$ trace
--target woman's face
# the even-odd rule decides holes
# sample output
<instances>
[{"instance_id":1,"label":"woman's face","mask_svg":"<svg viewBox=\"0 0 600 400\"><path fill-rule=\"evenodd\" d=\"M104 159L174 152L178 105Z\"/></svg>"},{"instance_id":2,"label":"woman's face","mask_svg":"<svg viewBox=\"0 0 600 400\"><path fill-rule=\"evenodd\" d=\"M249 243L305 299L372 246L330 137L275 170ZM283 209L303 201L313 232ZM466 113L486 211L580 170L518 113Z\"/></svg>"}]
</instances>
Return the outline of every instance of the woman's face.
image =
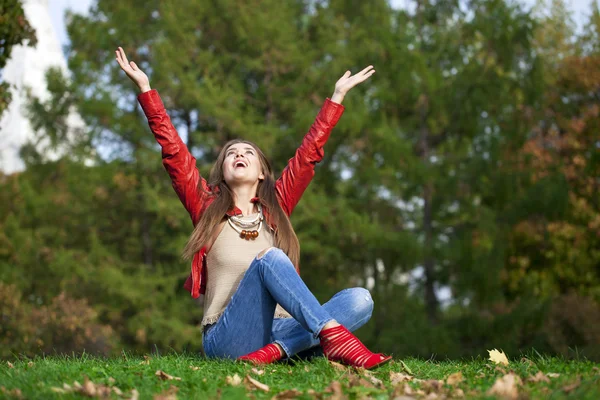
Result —
<instances>
[{"instance_id":1,"label":"woman's face","mask_svg":"<svg viewBox=\"0 0 600 400\"><path fill-rule=\"evenodd\" d=\"M226 151L222 167L225 181L229 186L236 186L240 184L253 184L260 180L265 179L257 150L249 144L245 143L237 143L230 146Z\"/></svg>"}]
</instances>

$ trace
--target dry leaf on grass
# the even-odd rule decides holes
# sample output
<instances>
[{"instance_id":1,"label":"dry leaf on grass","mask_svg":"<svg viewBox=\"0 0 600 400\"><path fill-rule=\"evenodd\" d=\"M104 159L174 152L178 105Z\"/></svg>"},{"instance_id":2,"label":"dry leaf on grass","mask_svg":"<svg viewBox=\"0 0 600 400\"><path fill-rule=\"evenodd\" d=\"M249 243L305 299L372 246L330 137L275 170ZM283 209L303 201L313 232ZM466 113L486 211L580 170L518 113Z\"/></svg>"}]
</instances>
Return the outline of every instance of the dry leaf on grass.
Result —
<instances>
[{"instance_id":1,"label":"dry leaf on grass","mask_svg":"<svg viewBox=\"0 0 600 400\"><path fill-rule=\"evenodd\" d=\"M0 386L0 393L2 393L7 395L10 397L21 399L22 397L22 393L20 389L16 388L9 390L4 387L5 386Z\"/></svg>"},{"instance_id":2,"label":"dry leaf on grass","mask_svg":"<svg viewBox=\"0 0 600 400\"><path fill-rule=\"evenodd\" d=\"M138 364L143 365L149 365L150 363L150 358L146 355L144 355L144 361L143 361Z\"/></svg>"},{"instance_id":3,"label":"dry leaf on grass","mask_svg":"<svg viewBox=\"0 0 600 400\"><path fill-rule=\"evenodd\" d=\"M306 373L307 371L307 373L311 371L310 370L307 365L306 367L305 365L304 369Z\"/></svg>"},{"instance_id":4,"label":"dry leaf on grass","mask_svg":"<svg viewBox=\"0 0 600 400\"><path fill-rule=\"evenodd\" d=\"M518 385L523 385L520 377L512 373L509 373L497 379L492 387L488 390L487 395L496 395L502 398L507 399L517 399L518 395Z\"/></svg>"},{"instance_id":5,"label":"dry leaf on grass","mask_svg":"<svg viewBox=\"0 0 600 400\"><path fill-rule=\"evenodd\" d=\"M139 392L135 389L132 389L131 394L131 396L129 400L138 400L139 396Z\"/></svg>"},{"instance_id":6,"label":"dry leaf on grass","mask_svg":"<svg viewBox=\"0 0 600 400\"><path fill-rule=\"evenodd\" d=\"M200 367L190 365L189 368L193 370L194 371L196 371L200 369Z\"/></svg>"},{"instance_id":7,"label":"dry leaf on grass","mask_svg":"<svg viewBox=\"0 0 600 400\"><path fill-rule=\"evenodd\" d=\"M246 377L247 388L254 388L267 392L269 391L269 386L266 385L254 379L248 375Z\"/></svg>"},{"instance_id":8,"label":"dry leaf on grass","mask_svg":"<svg viewBox=\"0 0 600 400\"><path fill-rule=\"evenodd\" d=\"M571 392L580 386L581 382L581 378L579 376L576 381L563 387L562 389L565 393L569 393Z\"/></svg>"},{"instance_id":9,"label":"dry leaf on grass","mask_svg":"<svg viewBox=\"0 0 600 400\"><path fill-rule=\"evenodd\" d=\"M428 379L430 380L423 380L421 384L421 388L427 393L438 393L442 391L444 383L442 380Z\"/></svg>"},{"instance_id":10,"label":"dry leaf on grass","mask_svg":"<svg viewBox=\"0 0 600 400\"><path fill-rule=\"evenodd\" d=\"M528 377L527 380L529 382L535 382L533 383L542 382L548 383L551 381L550 380L545 374L540 371L539 370L536 374L536 375Z\"/></svg>"},{"instance_id":11,"label":"dry leaf on grass","mask_svg":"<svg viewBox=\"0 0 600 400\"><path fill-rule=\"evenodd\" d=\"M503 351L499 351L495 349L491 350L488 350L489 354L489 360L493 361L496 364L510 365L506 355Z\"/></svg>"},{"instance_id":12,"label":"dry leaf on grass","mask_svg":"<svg viewBox=\"0 0 600 400\"><path fill-rule=\"evenodd\" d=\"M550 378L556 378L560 377L560 374L559 373L555 373L549 372L551 373L547 373L546 376Z\"/></svg>"},{"instance_id":13,"label":"dry leaf on grass","mask_svg":"<svg viewBox=\"0 0 600 400\"><path fill-rule=\"evenodd\" d=\"M449 375L446 379L446 383L450 385L454 385L459 383L463 381L465 379L464 378L461 371Z\"/></svg>"},{"instance_id":14,"label":"dry leaf on grass","mask_svg":"<svg viewBox=\"0 0 600 400\"><path fill-rule=\"evenodd\" d=\"M279 393L272 397L271 400L281 400L294 399L303 394L302 393L302 392L296 389L291 389Z\"/></svg>"},{"instance_id":15,"label":"dry leaf on grass","mask_svg":"<svg viewBox=\"0 0 600 400\"><path fill-rule=\"evenodd\" d=\"M35 365L34 362L30 362L32 361L28 362L28 364L26 364L30 367L33 367Z\"/></svg>"},{"instance_id":16,"label":"dry leaf on grass","mask_svg":"<svg viewBox=\"0 0 600 400\"><path fill-rule=\"evenodd\" d=\"M348 398L343 394L341 383L337 381L332 381L330 385L323 391L326 393L332 393L332 395L327 399L330 400L344 400Z\"/></svg>"},{"instance_id":17,"label":"dry leaf on grass","mask_svg":"<svg viewBox=\"0 0 600 400\"><path fill-rule=\"evenodd\" d=\"M170 388L165 391L155 395L153 397L154 400L177 400L177 398L176 393L177 393L179 389L177 386L171 385Z\"/></svg>"},{"instance_id":18,"label":"dry leaf on grass","mask_svg":"<svg viewBox=\"0 0 600 400\"><path fill-rule=\"evenodd\" d=\"M403 373L390 371L389 376L392 386L395 386L402 382L408 381L412 381L413 377L409 375Z\"/></svg>"},{"instance_id":19,"label":"dry leaf on grass","mask_svg":"<svg viewBox=\"0 0 600 400\"><path fill-rule=\"evenodd\" d=\"M260 376L261 375L263 375L265 371L263 370L259 370L256 368L252 368L252 372Z\"/></svg>"},{"instance_id":20,"label":"dry leaf on grass","mask_svg":"<svg viewBox=\"0 0 600 400\"><path fill-rule=\"evenodd\" d=\"M11 362L7 361L8 368L14 368L14 366Z\"/></svg>"},{"instance_id":21,"label":"dry leaf on grass","mask_svg":"<svg viewBox=\"0 0 600 400\"><path fill-rule=\"evenodd\" d=\"M341 371L345 371L348 369L343 365L334 361L328 361L331 366L336 369Z\"/></svg>"},{"instance_id":22,"label":"dry leaf on grass","mask_svg":"<svg viewBox=\"0 0 600 400\"><path fill-rule=\"evenodd\" d=\"M242 381L241 377L237 374L236 373L233 377L231 376L227 376L226 379L226 383L229 385L234 386L238 386Z\"/></svg>"},{"instance_id":23,"label":"dry leaf on grass","mask_svg":"<svg viewBox=\"0 0 600 400\"><path fill-rule=\"evenodd\" d=\"M395 387L390 398L392 399L396 399L402 396L409 396L413 394L413 390L412 389L409 385L405 383L406 384L394 386Z\"/></svg>"},{"instance_id":24,"label":"dry leaf on grass","mask_svg":"<svg viewBox=\"0 0 600 400\"><path fill-rule=\"evenodd\" d=\"M157 376L161 379L164 380L181 380L183 379L179 377L175 377L168 374L161 370L157 370L155 374Z\"/></svg>"}]
</instances>

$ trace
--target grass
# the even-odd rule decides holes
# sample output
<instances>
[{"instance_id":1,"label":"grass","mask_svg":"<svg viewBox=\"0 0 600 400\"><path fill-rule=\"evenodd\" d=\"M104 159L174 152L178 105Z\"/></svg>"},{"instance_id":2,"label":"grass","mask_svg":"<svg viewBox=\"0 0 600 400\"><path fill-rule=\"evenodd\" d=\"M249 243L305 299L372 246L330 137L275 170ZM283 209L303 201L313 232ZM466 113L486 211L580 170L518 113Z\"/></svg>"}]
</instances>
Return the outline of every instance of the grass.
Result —
<instances>
[{"instance_id":1,"label":"grass","mask_svg":"<svg viewBox=\"0 0 600 400\"><path fill-rule=\"evenodd\" d=\"M512 372L522 378L523 384L518 387L519 398L540 399L600 399L600 370L590 361L572 361L533 354L510 362L508 367L499 367L483 359L437 362L413 358L397 359L373 371L371 377L363 371L332 366L323 357L292 363L283 363L257 368L237 362L208 360L192 354L174 354L152 357L131 356L124 353L120 358L99 358L86 355L75 357L59 356L16 360L10 365L4 360L0 366L0 398L51 399L86 398L83 394L73 391L60 394L51 388L62 388L65 383L73 386L74 380L83 384L87 377L93 384L118 387L124 394L119 395L113 391L111 399L131 399L132 389L137 390L140 399L202 399L211 398L236 399L251 396L257 399L269 399L286 390L297 389L298 398L309 399L317 397L339 399L346 395L348 399L361 398L387 399L403 395L407 386L415 398L455 398L462 391L466 398L496 398L486 394L498 378ZM407 373L412 372L413 380L393 385L390 380L391 372ZM539 372L561 374L547 382L530 382L526 379ZM269 391L254 390L243 380L247 375L269 386ZM431 380L445 380L449 375L461 371L464 380L453 386L445 382L437 383ZM182 380L162 380L155 374L158 369ZM236 374L243 379L241 384L233 386L226 380ZM335 380L342 386L343 396L329 388ZM418 395L419 388L424 391Z\"/></svg>"}]
</instances>

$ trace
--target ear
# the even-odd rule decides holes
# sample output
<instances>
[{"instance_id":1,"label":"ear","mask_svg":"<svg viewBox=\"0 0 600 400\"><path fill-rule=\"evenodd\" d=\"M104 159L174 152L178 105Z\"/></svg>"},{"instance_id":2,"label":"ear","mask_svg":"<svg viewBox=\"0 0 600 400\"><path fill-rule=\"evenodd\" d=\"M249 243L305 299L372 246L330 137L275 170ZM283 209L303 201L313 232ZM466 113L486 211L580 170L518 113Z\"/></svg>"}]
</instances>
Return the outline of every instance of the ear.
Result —
<instances>
[{"instance_id":1,"label":"ear","mask_svg":"<svg viewBox=\"0 0 600 400\"><path fill-rule=\"evenodd\" d=\"M264 180L265 178L264 174L265 173L261 172L258 178L260 181Z\"/></svg>"}]
</instances>

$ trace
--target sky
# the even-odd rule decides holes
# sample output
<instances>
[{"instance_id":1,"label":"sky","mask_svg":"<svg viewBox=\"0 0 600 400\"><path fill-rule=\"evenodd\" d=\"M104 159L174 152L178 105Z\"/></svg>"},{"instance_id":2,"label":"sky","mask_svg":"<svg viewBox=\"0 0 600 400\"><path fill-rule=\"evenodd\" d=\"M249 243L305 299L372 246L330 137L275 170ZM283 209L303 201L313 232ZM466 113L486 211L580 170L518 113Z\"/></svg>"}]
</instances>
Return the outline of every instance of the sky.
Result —
<instances>
[{"instance_id":1,"label":"sky","mask_svg":"<svg viewBox=\"0 0 600 400\"><path fill-rule=\"evenodd\" d=\"M68 9L80 13L85 13L95 0L48 0L52 22L62 46L68 44L68 38L65 27L64 13ZM589 6L592 0L567 0L567 3L571 5L576 23L580 26L589 12ZM414 0L392 0L393 5L401 7ZM533 5L536 0L520 0L524 3L529 6Z\"/></svg>"}]
</instances>

